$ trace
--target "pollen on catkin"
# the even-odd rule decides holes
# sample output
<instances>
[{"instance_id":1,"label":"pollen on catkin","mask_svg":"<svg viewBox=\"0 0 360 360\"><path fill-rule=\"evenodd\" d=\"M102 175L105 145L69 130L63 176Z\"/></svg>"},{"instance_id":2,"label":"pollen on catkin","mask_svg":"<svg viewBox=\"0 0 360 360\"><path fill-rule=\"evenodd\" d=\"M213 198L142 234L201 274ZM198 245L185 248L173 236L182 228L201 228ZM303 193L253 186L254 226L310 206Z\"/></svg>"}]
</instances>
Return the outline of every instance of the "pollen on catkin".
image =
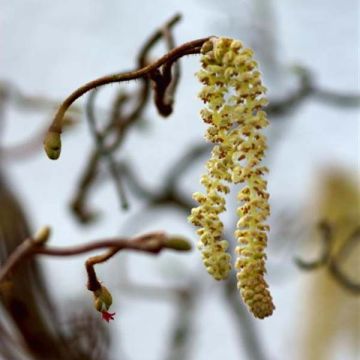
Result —
<instances>
[{"instance_id":1,"label":"pollen on catkin","mask_svg":"<svg viewBox=\"0 0 360 360\"><path fill-rule=\"evenodd\" d=\"M202 120L209 125L205 135L206 139L214 144L210 160L206 163L207 173L200 179L206 190L205 194L197 193L192 196L201 205L193 210L189 219L194 225L202 227L196 232L200 235L199 247L207 270L217 280L226 278L231 268L230 255L225 252L228 247L227 241L222 239L223 225L218 215L225 210L224 194L229 192L229 183L242 183L243 187L238 194L239 205L237 212L239 219L235 236L238 242L236 249L237 259L236 263L238 286L243 299L256 317L263 318L272 314L274 307L268 286L264 279L268 225L264 223L270 212L268 201L267 182L262 178L268 169L260 164L266 149L266 138L260 131L269 124L266 115L262 108L268 103L263 93L267 90L262 84L257 64L252 58L253 50L244 47L239 41L226 38L212 38L202 45L201 54L202 69L196 74L204 86L199 95L206 106L201 111Z\"/></svg>"}]
</instances>

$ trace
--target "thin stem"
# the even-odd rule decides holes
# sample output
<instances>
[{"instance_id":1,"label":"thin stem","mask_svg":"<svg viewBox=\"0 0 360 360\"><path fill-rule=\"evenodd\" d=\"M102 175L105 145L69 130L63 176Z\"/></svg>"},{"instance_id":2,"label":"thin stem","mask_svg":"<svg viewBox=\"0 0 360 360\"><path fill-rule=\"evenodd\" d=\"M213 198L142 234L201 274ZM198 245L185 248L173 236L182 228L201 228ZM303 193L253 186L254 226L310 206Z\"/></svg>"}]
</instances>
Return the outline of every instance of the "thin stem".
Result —
<instances>
[{"instance_id":1,"label":"thin stem","mask_svg":"<svg viewBox=\"0 0 360 360\"><path fill-rule=\"evenodd\" d=\"M94 267L97 264L104 263L112 257L122 249L119 247L114 247L109 249L106 253L92 257L91 257L86 261L85 265L88 276L88 290L95 291L101 288L101 283L98 281ZM161 243L165 235L161 233L157 233L155 234L150 234L150 238L147 234L144 238L139 239L142 243L147 240L153 241L152 245L149 246L156 245L155 252L160 251L162 245ZM152 253L152 248L148 250Z\"/></svg>"},{"instance_id":2,"label":"thin stem","mask_svg":"<svg viewBox=\"0 0 360 360\"><path fill-rule=\"evenodd\" d=\"M178 82L180 73L179 70L179 64L175 61L174 69L174 78L172 72L172 67L174 62L170 62L162 65L162 71L158 69L148 75L153 82L154 92L154 98L155 104L159 113L165 117L169 116L173 110L173 99L174 95ZM175 48L175 44L173 36L168 27L165 26L162 30L163 36L166 41L167 45L169 51Z\"/></svg>"},{"instance_id":3,"label":"thin stem","mask_svg":"<svg viewBox=\"0 0 360 360\"><path fill-rule=\"evenodd\" d=\"M98 281L94 267L95 263L96 264L102 263L106 261L116 254L120 249L118 248L113 248L109 250L104 254L91 257L86 261L85 265L88 277L88 283L87 288L91 291L95 291L101 288L101 283Z\"/></svg>"},{"instance_id":4,"label":"thin stem","mask_svg":"<svg viewBox=\"0 0 360 360\"><path fill-rule=\"evenodd\" d=\"M90 129L97 146L98 152L105 160L107 163L109 171L114 180L116 188L121 205L124 210L128 208L128 203L122 182L121 177L114 159L111 152L107 149L104 143L104 138L101 133L97 131L94 111L94 101L96 93L98 93L94 89L90 94L87 104L86 111Z\"/></svg>"}]
</instances>

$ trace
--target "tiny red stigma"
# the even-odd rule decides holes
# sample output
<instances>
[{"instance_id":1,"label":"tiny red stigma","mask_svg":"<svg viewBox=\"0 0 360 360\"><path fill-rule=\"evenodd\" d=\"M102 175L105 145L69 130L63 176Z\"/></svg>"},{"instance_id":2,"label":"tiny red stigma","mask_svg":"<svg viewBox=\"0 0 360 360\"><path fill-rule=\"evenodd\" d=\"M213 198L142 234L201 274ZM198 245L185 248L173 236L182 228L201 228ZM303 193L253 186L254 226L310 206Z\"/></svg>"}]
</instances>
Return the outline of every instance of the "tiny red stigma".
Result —
<instances>
[{"instance_id":1,"label":"tiny red stigma","mask_svg":"<svg viewBox=\"0 0 360 360\"><path fill-rule=\"evenodd\" d=\"M115 313L110 313L106 311L103 311L102 314L102 319L109 323L111 321L109 320L114 320L114 317Z\"/></svg>"}]
</instances>

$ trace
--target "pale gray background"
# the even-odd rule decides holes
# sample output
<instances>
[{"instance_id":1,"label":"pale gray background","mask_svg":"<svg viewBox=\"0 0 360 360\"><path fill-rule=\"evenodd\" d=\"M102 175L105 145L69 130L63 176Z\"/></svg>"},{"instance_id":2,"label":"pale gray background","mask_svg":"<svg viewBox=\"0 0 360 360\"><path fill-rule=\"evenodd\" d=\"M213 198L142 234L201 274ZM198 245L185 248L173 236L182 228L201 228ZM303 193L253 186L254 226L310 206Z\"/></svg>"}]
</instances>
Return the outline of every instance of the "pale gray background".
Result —
<instances>
[{"instance_id":1,"label":"pale gray background","mask_svg":"<svg viewBox=\"0 0 360 360\"><path fill-rule=\"evenodd\" d=\"M239 38L255 49L271 95L278 98L294 87L293 77L288 74L288 66L294 63L306 65L316 74L319 83L326 88L354 92L359 89L358 56L358 2L349 0L223 1L154 1L80 0L76 1L0 0L0 79L12 82L27 94L42 94L61 99L76 87L93 78L116 71L133 67L135 55L146 37L175 12L180 11L185 16L175 31L177 43L213 34ZM118 204L112 184L100 187L91 203L103 211L103 216L97 225L84 229L77 225L70 216L66 206L91 143L85 121L64 142L62 157L58 162L51 162L40 153L26 161L4 164L13 185L22 197L35 228L47 223L54 228L51 243L64 246L100 237L131 234L130 229L123 229L128 214L118 211ZM359 171L359 111L340 109L309 101L291 116L271 163L270 189L273 199L301 207L309 194L309 189L321 168L338 163ZM182 60L182 76L174 114L167 120L160 119L152 106L146 115L151 125L147 130L133 129L119 155L133 160L139 174L149 186L156 186L167 167L187 145L201 140L204 128L197 114L201 104L196 98L199 85L193 76L198 66L198 58L193 57ZM109 325L114 334L121 330L121 340L128 359L157 360L161 351L166 349L166 330L172 319L173 309L169 303L132 299L116 292L120 257L99 268L99 275L113 291L116 320ZM279 280L269 272L269 279L277 309L272 317L256 324L271 359L301 358L301 348L297 339L304 275L299 274L288 255L280 258L273 260L273 268L288 275ZM223 310L216 284L209 281L209 292L199 301L192 360L240 359L242 345L238 345L229 313ZM131 277L142 283L154 284L180 283L199 268L200 258L196 251L189 255L164 254L158 258L137 255L131 257ZM55 298L66 311L65 299L83 298L86 303L92 301L84 285L83 258L67 260L44 260L48 275L56 279ZM26 113L9 109L4 140L6 144L13 144L39 129L51 118L51 113ZM161 229L195 238L193 229L182 215L175 212L166 213L136 232ZM203 169L200 163L198 169L187 179L184 189L189 193L199 189L198 178ZM117 85L112 85L100 95L100 105L105 106ZM334 359L345 359L346 350L334 353ZM138 206L138 200L131 199L132 207Z\"/></svg>"}]
</instances>

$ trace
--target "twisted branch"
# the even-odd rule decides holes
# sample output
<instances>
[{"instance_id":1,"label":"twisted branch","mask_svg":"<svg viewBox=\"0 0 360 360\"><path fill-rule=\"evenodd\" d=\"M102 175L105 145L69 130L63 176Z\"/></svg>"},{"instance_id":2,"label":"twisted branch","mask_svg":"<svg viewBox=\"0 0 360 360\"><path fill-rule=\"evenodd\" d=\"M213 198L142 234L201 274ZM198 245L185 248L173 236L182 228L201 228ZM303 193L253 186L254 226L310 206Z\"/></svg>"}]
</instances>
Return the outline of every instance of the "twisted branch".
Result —
<instances>
[{"instance_id":1,"label":"twisted branch","mask_svg":"<svg viewBox=\"0 0 360 360\"><path fill-rule=\"evenodd\" d=\"M98 240L94 242L63 248L45 246L43 242L39 242L36 238L27 238L22 244L18 246L5 262L0 270L0 283L24 260L36 256L43 255L48 256L65 257L74 256L100 249L109 249L105 254L89 258L86 262L86 268L88 275L88 286L89 290L95 289L99 286L99 282L96 277L94 266L99 263L103 263L120 251L125 250L130 250L156 254L165 249L170 249L180 251L187 251L191 249L190 244L184 239L180 237L169 236L162 232L154 232L132 238L117 238Z\"/></svg>"},{"instance_id":2,"label":"twisted branch","mask_svg":"<svg viewBox=\"0 0 360 360\"><path fill-rule=\"evenodd\" d=\"M184 56L192 54L199 54L202 44L210 38L208 37L200 39L194 40L186 43L173 49L155 62L137 70L105 76L89 82L77 89L66 98L59 108L47 133L44 140L44 148L49 158L54 160L59 158L61 150L61 136L63 125L63 119L66 112L71 105L80 97L91 90L101 86L113 83L120 83L120 82L133 80L150 76L165 64L174 62Z\"/></svg>"}]
</instances>

